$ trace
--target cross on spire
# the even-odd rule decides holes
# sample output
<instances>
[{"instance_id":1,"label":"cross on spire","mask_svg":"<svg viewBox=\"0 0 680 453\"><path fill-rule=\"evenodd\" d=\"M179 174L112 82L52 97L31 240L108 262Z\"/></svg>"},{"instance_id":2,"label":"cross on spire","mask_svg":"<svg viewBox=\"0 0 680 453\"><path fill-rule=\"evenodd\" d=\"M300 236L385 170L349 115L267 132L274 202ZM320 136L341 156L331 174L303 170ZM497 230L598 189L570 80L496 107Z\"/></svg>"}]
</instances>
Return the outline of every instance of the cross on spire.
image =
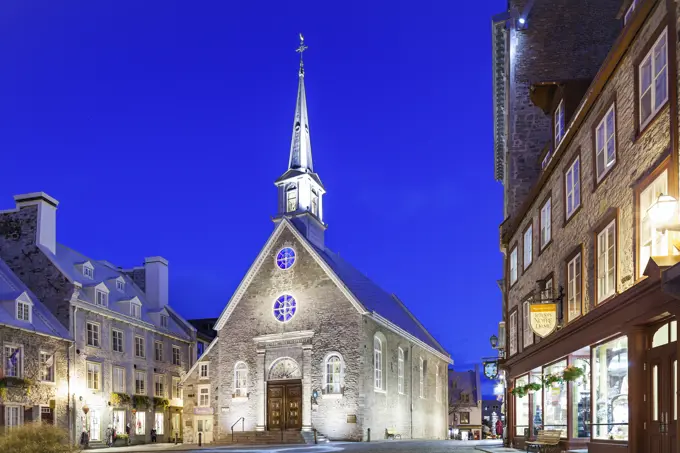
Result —
<instances>
[{"instance_id":1,"label":"cross on spire","mask_svg":"<svg viewBox=\"0 0 680 453\"><path fill-rule=\"evenodd\" d=\"M303 54L308 48L309 47L304 44L304 38L302 34L303 33L299 33L300 43L299 47L296 50L296 52L300 53L300 65L299 74L303 76L304 72Z\"/></svg>"}]
</instances>

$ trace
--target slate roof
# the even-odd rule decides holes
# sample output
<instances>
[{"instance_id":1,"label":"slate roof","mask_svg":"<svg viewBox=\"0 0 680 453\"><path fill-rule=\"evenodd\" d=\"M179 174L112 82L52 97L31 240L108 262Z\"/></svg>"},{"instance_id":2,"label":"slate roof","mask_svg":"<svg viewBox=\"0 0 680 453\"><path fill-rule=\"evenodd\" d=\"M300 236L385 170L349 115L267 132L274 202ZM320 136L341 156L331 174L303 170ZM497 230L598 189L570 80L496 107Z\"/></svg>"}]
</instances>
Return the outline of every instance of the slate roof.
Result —
<instances>
[{"instance_id":1,"label":"slate roof","mask_svg":"<svg viewBox=\"0 0 680 453\"><path fill-rule=\"evenodd\" d=\"M94 309L107 310L130 317L130 321L135 321L130 316L129 306L125 303L137 297L141 303L141 321L154 325L160 332L164 331L188 341L192 340L185 330L190 327L187 323L184 328L180 323L186 322L170 307L166 307L169 315L167 328L161 327L149 316L163 310L156 307L148 306L145 294L123 270L113 267L109 262L93 260L70 248L61 244L56 244L56 255L45 248L41 248L45 254L69 280L81 283L84 289L103 283L109 291L108 300L108 307L96 306L86 290L80 291L79 299L85 302L92 303ZM94 268L94 278L90 279L82 274L82 264L89 261ZM117 289L116 281L120 276L124 279L125 284L123 292Z\"/></svg>"},{"instance_id":2,"label":"slate roof","mask_svg":"<svg viewBox=\"0 0 680 453\"><path fill-rule=\"evenodd\" d=\"M322 249L310 243L319 254L352 293L368 311L376 313L448 357L448 352L433 338L416 318L396 296L387 292L335 253L326 247Z\"/></svg>"},{"instance_id":3,"label":"slate roof","mask_svg":"<svg viewBox=\"0 0 680 453\"><path fill-rule=\"evenodd\" d=\"M69 332L29 289L22 282L11 270L3 260L0 260L0 324L32 331L43 334L71 340L72 338ZM14 301L24 293L30 299L33 304L32 309L32 322L20 321L16 319L15 306Z\"/></svg>"}]
</instances>

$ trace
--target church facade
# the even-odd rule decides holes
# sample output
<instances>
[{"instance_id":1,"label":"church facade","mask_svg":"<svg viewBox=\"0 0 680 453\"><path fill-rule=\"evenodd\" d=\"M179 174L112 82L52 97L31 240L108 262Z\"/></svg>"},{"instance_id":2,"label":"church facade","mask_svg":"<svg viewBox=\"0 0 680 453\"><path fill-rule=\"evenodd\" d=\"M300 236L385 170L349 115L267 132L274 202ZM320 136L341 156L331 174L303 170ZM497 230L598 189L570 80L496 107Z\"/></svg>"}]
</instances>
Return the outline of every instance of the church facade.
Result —
<instances>
[{"instance_id":1,"label":"church facade","mask_svg":"<svg viewBox=\"0 0 680 453\"><path fill-rule=\"evenodd\" d=\"M370 440L384 439L387 431L399 434L403 438L446 438L448 426L448 365L452 362L449 355L395 295L386 292L325 246L326 226L323 221L323 197L325 189L313 166L304 81L304 69L301 59L295 117L288 169L275 183L278 195L278 212L274 230L226 306L215 326L217 337L185 377L185 419L195 417L190 429L196 442L199 428L212 439L228 438L235 422L239 431L316 431L331 439Z\"/></svg>"}]
</instances>

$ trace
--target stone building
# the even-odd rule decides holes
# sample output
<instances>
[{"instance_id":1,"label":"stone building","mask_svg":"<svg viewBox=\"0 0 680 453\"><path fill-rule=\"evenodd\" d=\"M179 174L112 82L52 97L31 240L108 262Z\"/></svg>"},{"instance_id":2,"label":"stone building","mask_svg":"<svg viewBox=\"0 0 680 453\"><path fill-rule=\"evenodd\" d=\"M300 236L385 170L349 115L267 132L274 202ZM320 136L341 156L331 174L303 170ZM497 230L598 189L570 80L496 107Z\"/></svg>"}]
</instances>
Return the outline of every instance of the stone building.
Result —
<instances>
[{"instance_id":1,"label":"stone building","mask_svg":"<svg viewBox=\"0 0 680 453\"><path fill-rule=\"evenodd\" d=\"M15 196L16 208L0 212L0 257L70 333L75 342L66 360L70 369L69 392L70 399L69 410L73 411L74 442L87 430L91 444L103 443L107 427L112 426L121 434L130 423L132 441L136 443L149 441L151 428L156 428L160 441L180 435L182 401L179 385L181 377L195 361L195 329L173 310L168 302L168 262L160 257L146 258L143 266L125 270L104 261L97 261L56 242L56 214L58 201L43 193Z\"/></svg>"},{"instance_id":2,"label":"stone building","mask_svg":"<svg viewBox=\"0 0 680 453\"><path fill-rule=\"evenodd\" d=\"M275 228L222 313L215 327L218 337L204 356L209 365L210 385L197 383L192 393L203 415L213 414L213 438L224 438L230 434L230 427L241 419L246 431L273 431L284 430L309 432L313 429L332 439L368 439L384 439L386 429L396 432L405 438L445 438L447 431L447 368L451 358L396 296L383 290L324 245L326 226L323 222L325 188L313 166L304 81L304 70L301 62L296 107L288 169L275 183L278 194L278 214L274 217Z\"/></svg>"},{"instance_id":3,"label":"stone building","mask_svg":"<svg viewBox=\"0 0 680 453\"><path fill-rule=\"evenodd\" d=\"M4 261L0 260L0 342L2 346L2 373L0 379L0 426L12 427L38 420L68 429L71 425L72 415L68 402L69 384L69 352L73 343L70 334L52 314L9 268Z\"/></svg>"},{"instance_id":4,"label":"stone building","mask_svg":"<svg viewBox=\"0 0 680 453\"><path fill-rule=\"evenodd\" d=\"M678 101L677 2L662 0L586 2L577 0L546 2L540 0L524 4L509 3L509 12L495 19L494 32L495 64L497 158L504 158L505 218L500 230L504 264L504 297L503 318L506 323L505 358L502 365L510 392L507 396L508 441L521 448L542 429L561 431L561 449L587 448L589 452L678 452L677 316L680 312L678 217ZM556 320L553 331L530 325L539 309ZM525 387L537 383L540 390ZM580 368L583 378L574 374Z\"/></svg>"},{"instance_id":5,"label":"stone building","mask_svg":"<svg viewBox=\"0 0 680 453\"><path fill-rule=\"evenodd\" d=\"M454 429L456 437L460 436L462 432L466 439L482 439L482 405L481 384L479 367L475 366L474 370L456 371L449 368L448 373L449 401L449 426Z\"/></svg>"}]
</instances>

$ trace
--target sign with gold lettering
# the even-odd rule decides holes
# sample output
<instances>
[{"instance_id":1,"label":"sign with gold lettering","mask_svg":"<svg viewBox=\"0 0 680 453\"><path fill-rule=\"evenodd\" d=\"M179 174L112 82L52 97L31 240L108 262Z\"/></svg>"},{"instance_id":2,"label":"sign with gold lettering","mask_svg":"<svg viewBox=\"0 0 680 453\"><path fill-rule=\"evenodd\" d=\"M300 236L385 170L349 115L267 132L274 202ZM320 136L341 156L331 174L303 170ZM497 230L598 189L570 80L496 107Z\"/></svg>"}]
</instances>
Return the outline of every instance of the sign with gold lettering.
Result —
<instances>
[{"instance_id":1,"label":"sign with gold lettering","mask_svg":"<svg viewBox=\"0 0 680 453\"><path fill-rule=\"evenodd\" d=\"M557 326L557 304L553 303L538 303L530 305L530 325L534 333L540 337L545 337L553 332Z\"/></svg>"}]
</instances>

